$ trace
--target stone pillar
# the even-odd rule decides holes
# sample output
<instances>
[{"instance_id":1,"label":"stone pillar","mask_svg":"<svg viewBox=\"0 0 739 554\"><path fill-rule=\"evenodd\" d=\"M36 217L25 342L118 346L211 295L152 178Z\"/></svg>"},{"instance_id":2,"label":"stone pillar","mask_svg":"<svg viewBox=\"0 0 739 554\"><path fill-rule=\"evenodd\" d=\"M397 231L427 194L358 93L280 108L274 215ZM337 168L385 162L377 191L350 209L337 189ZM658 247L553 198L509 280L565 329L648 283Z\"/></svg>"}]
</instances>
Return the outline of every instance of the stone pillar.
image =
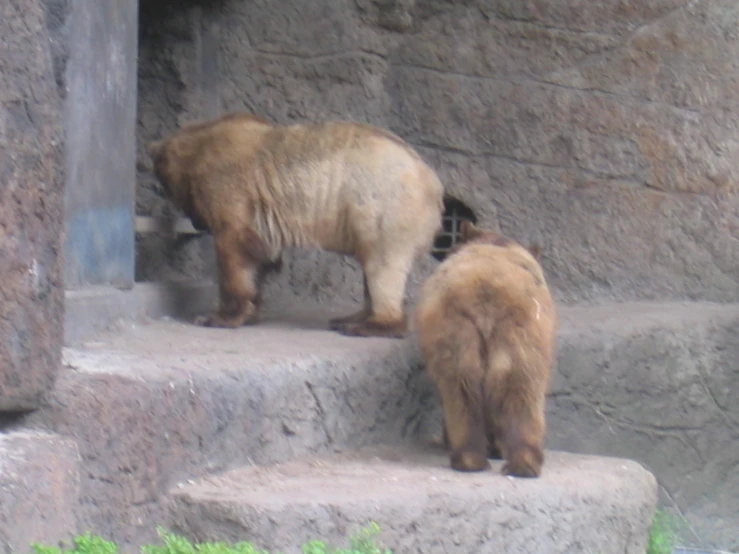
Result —
<instances>
[{"instance_id":1,"label":"stone pillar","mask_svg":"<svg viewBox=\"0 0 739 554\"><path fill-rule=\"evenodd\" d=\"M66 226L65 265L65 285L68 290L89 285L107 285L122 288L132 288L134 280L134 212L136 169L136 143L135 138L137 87L138 30L138 1L64 0L68 12L64 38L68 53L65 75L66 100L65 107Z\"/></svg>"}]
</instances>

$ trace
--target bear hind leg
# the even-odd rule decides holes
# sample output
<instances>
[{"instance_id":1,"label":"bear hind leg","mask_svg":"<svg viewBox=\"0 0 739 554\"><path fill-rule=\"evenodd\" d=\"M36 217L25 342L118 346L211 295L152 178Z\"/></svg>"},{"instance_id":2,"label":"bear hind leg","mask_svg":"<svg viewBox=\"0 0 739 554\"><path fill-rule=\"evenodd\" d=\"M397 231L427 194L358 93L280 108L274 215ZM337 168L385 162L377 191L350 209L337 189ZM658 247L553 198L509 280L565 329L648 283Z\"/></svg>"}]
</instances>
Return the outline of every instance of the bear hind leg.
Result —
<instances>
[{"instance_id":1,"label":"bear hind leg","mask_svg":"<svg viewBox=\"0 0 739 554\"><path fill-rule=\"evenodd\" d=\"M466 472L483 471L489 467L483 412L482 398L468 390L462 383L449 381L440 388L444 417L444 427L448 446L451 451L450 458L450 464L453 469Z\"/></svg>"},{"instance_id":2,"label":"bear hind leg","mask_svg":"<svg viewBox=\"0 0 739 554\"><path fill-rule=\"evenodd\" d=\"M344 334L352 336L403 338L407 332L407 318L403 306L406 282L413 262L412 256L401 256L390 259L384 259L380 256L367 262L364 267L365 276L369 298L369 313L363 320L348 323L341 326L337 330Z\"/></svg>"},{"instance_id":3,"label":"bear hind leg","mask_svg":"<svg viewBox=\"0 0 739 554\"><path fill-rule=\"evenodd\" d=\"M495 426L502 457L505 461L501 472L507 475L534 478L540 476L544 460L544 456L542 447L545 431L544 400L535 397L530 388L519 375L518 379L512 377L493 401Z\"/></svg>"}]
</instances>

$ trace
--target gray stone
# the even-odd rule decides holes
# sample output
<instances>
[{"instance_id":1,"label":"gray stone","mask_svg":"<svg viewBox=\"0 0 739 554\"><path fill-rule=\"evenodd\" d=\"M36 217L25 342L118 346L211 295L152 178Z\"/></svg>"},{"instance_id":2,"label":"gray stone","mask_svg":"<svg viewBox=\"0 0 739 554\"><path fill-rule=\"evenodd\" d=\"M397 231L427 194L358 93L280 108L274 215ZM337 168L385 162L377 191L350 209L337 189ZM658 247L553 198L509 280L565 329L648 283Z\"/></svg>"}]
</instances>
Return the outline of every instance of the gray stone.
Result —
<instances>
[{"instance_id":1,"label":"gray stone","mask_svg":"<svg viewBox=\"0 0 739 554\"><path fill-rule=\"evenodd\" d=\"M139 283L129 290L122 290L111 287L90 287L65 292L64 339L66 346L78 345L92 339L100 333L125 321L134 322L147 318L182 317L193 319L199 314L212 310L216 303L218 295L217 286L211 282L190 282L176 283Z\"/></svg>"},{"instance_id":2,"label":"gray stone","mask_svg":"<svg viewBox=\"0 0 739 554\"><path fill-rule=\"evenodd\" d=\"M59 108L60 104L54 76L42 3L37 1L6 0L0 4L0 136L0 411L22 411L36 408L51 385L59 364L62 339L63 294L61 244L63 208Z\"/></svg>"},{"instance_id":3,"label":"gray stone","mask_svg":"<svg viewBox=\"0 0 739 554\"><path fill-rule=\"evenodd\" d=\"M397 554L463 552L505 552L509 554L594 552L644 554L651 517L657 502L657 485L654 476L635 462L622 459L580 456L549 451L542 478L534 480L506 478L499 473L501 462L494 462L490 472L464 474L450 470L446 454L386 448L345 455L307 458L272 466L248 467L197 482L174 492L171 511L172 527L195 540L251 540L256 546L290 554L299 554L301 544L315 538L342 547L344 538L372 520L380 524L382 544Z\"/></svg>"},{"instance_id":4,"label":"gray stone","mask_svg":"<svg viewBox=\"0 0 739 554\"><path fill-rule=\"evenodd\" d=\"M739 306L697 303L655 304L640 303L586 309L576 308L564 310L559 342L558 367L553 380L548 415L547 447L581 453L621 456L638 460L654 472L661 486L661 503L676 509L685 519L681 532L687 545L739 551L739 472L739 408L734 400L739 386Z\"/></svg>"},{"instance_id":5,"label":"gray stone","mask_svg":"<svg viewBox=\"0 0 739 554\"><path fill-rule=\"evenodd\" d=\"M68 540L77 532L76 517L78 512L79 456L75 441L44 433L22 432L0 434L0 548L6 554L13 552L27 552L34 541L55 547L60 540Z\"/></svg>"}]
</instances>

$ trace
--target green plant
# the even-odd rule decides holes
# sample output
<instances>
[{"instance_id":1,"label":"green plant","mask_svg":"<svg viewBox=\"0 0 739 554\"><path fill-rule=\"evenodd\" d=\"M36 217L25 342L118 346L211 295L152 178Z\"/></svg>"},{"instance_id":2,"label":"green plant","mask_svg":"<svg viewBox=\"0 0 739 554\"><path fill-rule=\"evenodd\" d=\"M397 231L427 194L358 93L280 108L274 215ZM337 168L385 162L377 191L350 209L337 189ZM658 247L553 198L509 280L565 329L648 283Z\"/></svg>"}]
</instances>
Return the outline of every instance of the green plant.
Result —
<instances>
[{"instance_id":1,"label":"green plant","mask_svg":"<svg viewBox=\"0 0 739 554\"><path fill-rule=\"evenodd\" d=\"M679 526L676 518L664 510L658 509L654 514L649 534L646 554L672 554L677 540L677 531Z\"/></svg>"},{"instance_id":2,"label":"green plant","mask_svg":"<svg viewBox=\"0 0 739 554\"><path fill-rule=\"evenodd\" d=\"M168 532L163 527L158 527L157 531L164 544L162 545L146 545L141 547L142 554L270 554L266 551L257 549L251 543L243 541L232 545L222 542L214 542L194 544L185 538Z\"/></svg>"},{"instance_id":3,"label":"green plant","mask_svg":"<svg viewBox=\"0 0 739 554\"><path fill-rule=\"evenodd\" d=\"M311 541L302 547L303 554L393 554L389 549L382 549L375 544L375 539L380 531L379 525L375 522L371 522L368 526L349 538L350 548L346 549L334 549L328 548L322 541Z\"/></svg>"},{"instance_id":4,"label":"green plant","mask_svg":"<svg viewBox=\"0 0 739 554\"><path fill-rule=\"evenodd\" d=\"M114 543L88 532L76 537L73 542L73 546L64 550L59 547L42 545L35 543L30 546L35 554L118 554L118 546Z\"/></svg>"},{"instance_id":5,"label":"green plant","mask_svg":"<svg viewBox=\"0 0 739 554\"><path fill-rule=\"evenodd\" d=\"M157 530L163 544L159 545L146 545L141 547L141 554L270 554L265 550L261 550L255 547L251 543L243 541L231 545L224 542L193 543L187 539L169 532L160 526ZM346 549L336 549L329 547L323 542L316 540L310 541L302 546L302 554L393 554L389 549L382 549L375 544L375 539L380 531L379 524L372 522L349 538L350 547ZM43 545L34 543L31 547L34 554L119 554L118 545L88 532L75 538L72 546L68 548Z\"/></svg>"}]
</instances>

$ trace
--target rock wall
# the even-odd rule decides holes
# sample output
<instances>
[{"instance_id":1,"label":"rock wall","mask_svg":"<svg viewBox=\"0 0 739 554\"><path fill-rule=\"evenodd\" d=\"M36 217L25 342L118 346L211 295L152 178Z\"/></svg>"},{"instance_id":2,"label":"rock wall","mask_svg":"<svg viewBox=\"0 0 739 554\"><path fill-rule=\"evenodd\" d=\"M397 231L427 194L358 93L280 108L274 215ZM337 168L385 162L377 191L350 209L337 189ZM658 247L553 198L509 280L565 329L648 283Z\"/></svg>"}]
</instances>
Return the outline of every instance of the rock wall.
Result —
<instances>
[{"instance_id":1,"label":"rock wall","mask_svg":"<svg viewBox=\"0 0 739 554\"><path fill-rule=\"evenodd\" d=\"M39 1L4 0L0 5L0 411L23 411L37 407L60 365L63 308L62 255L63 205L59 108L60 104L55 82L44 11Z\"/></svg>"},{"instance_id":2,"label":"rock wall","mask_svg":"<svg viewBox=\"0 0 739 554\"><path fill-rule=\"evenodd\" d=\"M225 1L214 3L158 6L157 10L142 11L142 45L139 122L139 210L146 213L167 209L140 147L145 139L172 131L183 122L230 110L248 109L281 123L349 117L388 127L414 144L438 171L450 192L474 209L481 221L523 240L537 240L544 246L544 263L559 298L568 301L659 299L737 300L739 288L734 261L739 255L739 200L735 192L739 146L739 94L734 84L739 74L739 6L732 0L649 0L645 2L561 0L471 0L453 2L441 0L319 0L287 2L278 10L273 3ZM327 287L357 293L356 268L329 255L296 255L283 282L287 289L302 289L315 296ZM184 248L163 248L161 238L153 237L139 243L140 275L148 279L209 274L209 266L191 240Z\"/></svg>"},{"instance_id":3,"label":"rock wall","mask_svg":"<svg viewBox=\"0 0 739 554\"><path fill-rule=\"evenodd\" d=\"M79 484L79 453L74 440L62 438L52 434L23 431L15 431L0 434L0 508L0 550L5 553L29 552L31 543L51 545L64 541L68 544L77 531L77 523Z\"/></svg>"},{"instance_id":4,"label":"rock wall","mask_svg":"<svg viewBox=\"0 0 739 554\"><path fill-rule=\"evenodd\" d=\"M147 142L165 135L191 119L218 116L218 111L212 108L214 102L202 99L201 71L207 60L211 70L217 70L217 56L208 51L203 55L199 48L203 27L211 15L203 16L203 7L197 1L177 2L166 0L148 0L140 3L139 24L138 106L137 121L137 171L136 214L164 218L176 213L150 171L151 163L145 148ZM136 237L136 281L168 281L211 276L215 264L211 237L176 237L159 234L155 235L140 235ZM218 79L210 79L214 85Z\"/></svg>"}]
</instances>

